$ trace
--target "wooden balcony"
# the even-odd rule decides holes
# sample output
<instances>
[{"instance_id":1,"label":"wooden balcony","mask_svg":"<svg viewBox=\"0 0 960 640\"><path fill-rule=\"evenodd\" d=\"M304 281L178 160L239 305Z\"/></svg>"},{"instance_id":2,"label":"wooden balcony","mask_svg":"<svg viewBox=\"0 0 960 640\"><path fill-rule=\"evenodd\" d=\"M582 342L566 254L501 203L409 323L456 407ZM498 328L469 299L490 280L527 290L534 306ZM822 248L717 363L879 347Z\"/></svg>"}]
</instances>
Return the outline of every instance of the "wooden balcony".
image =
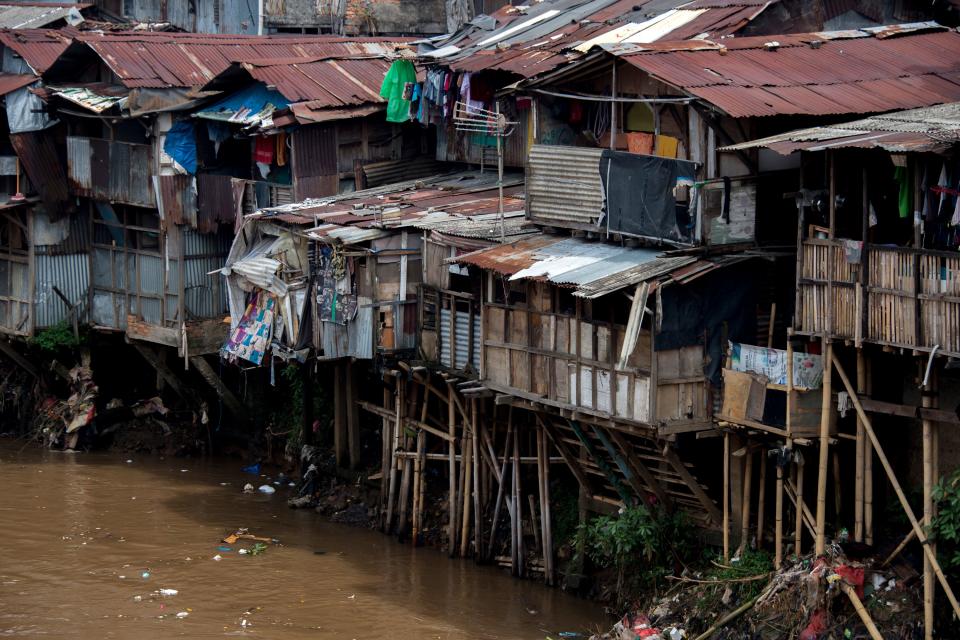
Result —
<instances>
[{"instance_id":1,"label":"wooden balcony","mask_svg":"<svg viewBox=\"0 0 960 640\"><path fill-rule=\"evenodd\" d=\"M798 333L826 335L835 338L852 340L858 345L866 342L889 346L929 351L937 347L940 354L960 355L960 255L946 252L864 244L858 260L852 259L843 240L810 239L804 241L798 267L798 283L796 324Z\"/></svg>"}]
</instances>

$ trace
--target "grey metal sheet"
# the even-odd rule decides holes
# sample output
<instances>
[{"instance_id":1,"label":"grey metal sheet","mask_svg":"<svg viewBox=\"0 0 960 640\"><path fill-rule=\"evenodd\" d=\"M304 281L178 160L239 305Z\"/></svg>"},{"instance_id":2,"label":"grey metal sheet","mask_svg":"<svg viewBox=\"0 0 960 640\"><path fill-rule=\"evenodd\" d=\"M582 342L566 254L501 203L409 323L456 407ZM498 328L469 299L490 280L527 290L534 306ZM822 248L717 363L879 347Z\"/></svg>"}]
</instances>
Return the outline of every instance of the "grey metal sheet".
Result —
<instances>
[{"instance_id":1,"label":"grey metal sheet","mask_svg":"<svg viewBox=\"0 0 960 640\"><path fill-rule=\"evenodd\" d=\"M86 320L88 303L87 299L90 281L89 257L85 252L72 254L50 255L38 254L35 258L36 277L35 308L34 322L37 330L55 325L69 320L69 311L65 303L53 290L54 286L74 304L79 305L79 321L82 325Z\"/></svg>"},{"instance_id":2,"label":"grey metal sheet","mask_svg":"<svg viewBox=\"0 0 960 640\"><path fill-rule=\"evenodd\" d=\"M527 195L530 219L550 224L573 223L577 225L598 225L603 212L604 196L599 168L602 149L546 145L533 145L530 150L528 170Z\"/></svg>"}]
</instances>

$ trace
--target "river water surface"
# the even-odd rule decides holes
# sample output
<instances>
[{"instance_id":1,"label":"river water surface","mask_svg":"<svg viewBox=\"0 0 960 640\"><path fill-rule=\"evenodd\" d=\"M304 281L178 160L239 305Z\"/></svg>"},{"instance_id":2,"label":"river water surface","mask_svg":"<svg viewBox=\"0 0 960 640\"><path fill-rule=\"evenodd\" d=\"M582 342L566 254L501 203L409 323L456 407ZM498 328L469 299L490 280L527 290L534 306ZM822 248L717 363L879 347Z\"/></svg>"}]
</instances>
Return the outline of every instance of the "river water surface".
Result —
<instances>
[{"instance_id":1,"label":"river water surface","mask_svg":"<svg viewBox=\"0 0 960 640\"><path fill-rule=\"evenodd\" d=\"M594 605L530 581L514 580L499 570L449 558L437 550L412 548L376 532L326 522L312 511L292 511L285 506L286 487L271 496L243 494L241 488L248 480L260 485L267 479L242 474L236 461L165 459L111 453L71 454L41 451L31 444L0 440L0 636L70 638L145 638L246 636L265 638L319 638L530 639L559 638L559 631L590 631L606 624L602 611ZM224 546L220 539L240 527L282 543L254 556L237 553L252 542ZM176 596L158 596L159 589L176 589Z\"/></svg>"}]
</instances>

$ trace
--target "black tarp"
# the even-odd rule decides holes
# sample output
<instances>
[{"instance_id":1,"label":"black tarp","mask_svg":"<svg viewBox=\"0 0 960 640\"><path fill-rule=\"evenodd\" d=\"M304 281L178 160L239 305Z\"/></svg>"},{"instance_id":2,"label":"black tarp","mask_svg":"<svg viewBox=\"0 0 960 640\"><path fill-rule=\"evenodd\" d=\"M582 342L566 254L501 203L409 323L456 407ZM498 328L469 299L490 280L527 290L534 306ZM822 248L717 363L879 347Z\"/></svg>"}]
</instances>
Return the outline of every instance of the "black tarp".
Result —
<instances>
[{"instance_id":1,"label":"black tarp","mask_svg":"<svg viewBox=\"0 0 960 640\"><path fill-rule=\"evenodd\" d=\"M693 233L685 207L677 207L673 191L680 178L692 184L697 164L688 161L615 151L605 150L601 156L600 173L607 199L606 208L610 232L622 233L682 243L691 243Z\"/></svg>"},{"instance_id":2,"label":"black tarp","mask_svg":"<svg viewBox=\"0 0 960 640\"><path fill-rule=\"evenodd\" d=\"M720 384L720 370L724 359L723 324L727 324L726 338L731 341L753 343L756 339L757 315L756 311L757 293L764 269L763 262L757 259L726 266L684 285L665 287L662 291L660 305L662 312L660 327L653 340L656 351L676 349L703 343L709 359L704 369L705 376L714 384Z\"/></svg>"}]
</instances>

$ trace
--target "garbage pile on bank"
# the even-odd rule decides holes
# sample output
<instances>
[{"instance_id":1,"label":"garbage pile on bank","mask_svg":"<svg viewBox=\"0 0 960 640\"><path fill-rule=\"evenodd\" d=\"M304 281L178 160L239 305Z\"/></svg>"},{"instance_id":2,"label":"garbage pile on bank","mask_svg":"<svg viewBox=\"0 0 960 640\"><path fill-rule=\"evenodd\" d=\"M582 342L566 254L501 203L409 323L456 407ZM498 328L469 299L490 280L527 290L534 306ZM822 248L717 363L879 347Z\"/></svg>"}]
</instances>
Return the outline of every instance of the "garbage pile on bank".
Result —
<instances>
[{"instance_id":1,"label":"garbage pile on bank","mask_svg":"<svg viewBox=\"0 0 960 640\"><path fill-rule=\"evenodd\" d=\"M850 560L837 548L832 553L818 558L810 556L799 559L772 575L713 580L694 576L673 577L674 586L656 600L626 615L608 632L593 636L590 640L635 640L653 638L668 640L704 640L711 638L762 640L796 638L800 640L923 637L919 625L923 618L922 589L916 589L916 573L897 567L885 569L867 562ZM904 580L904 573L913 575Z\"/></svg>"}]
</instances>

